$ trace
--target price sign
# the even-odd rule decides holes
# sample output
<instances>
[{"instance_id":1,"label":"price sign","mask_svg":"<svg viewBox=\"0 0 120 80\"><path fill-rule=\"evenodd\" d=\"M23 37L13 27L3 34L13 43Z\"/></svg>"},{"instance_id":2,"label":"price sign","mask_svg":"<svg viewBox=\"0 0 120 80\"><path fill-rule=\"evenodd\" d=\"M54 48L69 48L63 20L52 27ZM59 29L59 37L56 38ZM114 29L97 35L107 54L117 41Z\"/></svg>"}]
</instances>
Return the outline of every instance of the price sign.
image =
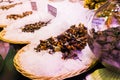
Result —
<instances>
[{"instance_id":1,"label":"price sign","mask_svg":"<svg viewBox=\"0 0 120 80\"><path fill-rule=\"evenodd\" d=\"M32 10L37 11L37 6L36 2L31 2L31 4Z\"/></svg>"},{"instance_id":2,"label":"price sign","mask_svg":"<svg viewBox=\"0 0 120 80\"><path fill-rule=\"evenodd\" d=\"M53 6L48 4L48 12L55 17L56 17L57 13L57 9Z\"/></svg>"}]
</instances>

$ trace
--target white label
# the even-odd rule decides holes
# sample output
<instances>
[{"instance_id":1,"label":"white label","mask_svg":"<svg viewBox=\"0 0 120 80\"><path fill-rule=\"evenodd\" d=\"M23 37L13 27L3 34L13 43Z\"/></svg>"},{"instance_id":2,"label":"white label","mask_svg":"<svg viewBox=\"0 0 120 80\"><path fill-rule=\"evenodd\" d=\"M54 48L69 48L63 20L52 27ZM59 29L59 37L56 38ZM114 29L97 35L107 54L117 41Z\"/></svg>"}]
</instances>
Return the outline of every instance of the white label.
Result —
<instances>
[{"instance_id":1,"label":"white label","mask_svg":"<svg viewBox=\"0 0 120 80\"><path fill-rule=\"evenodd\" d=\"M51 5L48 4L48 12L55 17L56 17L57 13L57 9Z\"/></svg>"},{"instance_id":2,"label":"white label","mask_svg":"<svg viewBox=\"0 0 120 80\"><path fill-rule=\"evenodd\" d=\"M105 20L104 18L94 18L92 22L92 24L96 25L100 25L104 24Z\"/></svg>"},{"instance_id":3,"label":"white label","mask_svg":"<svg viewBox=\"0 0 120 80\"><path fill-rule=\"evenodd\" d=\"M94 18L92 21L92 28L96 29L94 30L97 31L101 31L106 29L105 24L105 18Z\"/></svg>"},{"instance_id":4,"label":"white label","mask_svg":"<svg viewBox=\"0 0 120 80\"><path fill-rule=\"evenodd\" d=\"M36 2L31 2L31 4L32 10L37 11L37 6Z\"/></svg>"}]
</instances>

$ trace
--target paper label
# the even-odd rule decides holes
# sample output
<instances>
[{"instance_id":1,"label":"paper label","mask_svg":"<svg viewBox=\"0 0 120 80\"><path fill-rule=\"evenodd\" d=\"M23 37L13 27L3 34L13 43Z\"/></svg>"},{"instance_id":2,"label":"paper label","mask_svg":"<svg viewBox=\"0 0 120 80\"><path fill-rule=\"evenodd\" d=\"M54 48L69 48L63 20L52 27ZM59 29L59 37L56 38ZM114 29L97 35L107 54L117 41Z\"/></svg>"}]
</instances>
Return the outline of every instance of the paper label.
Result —
<instances>
[{"instance_id":1,"label":"paper label","mask_svg":"<svg viewBox=\"0 0 120 80\"><path fill-rule=\"evenodd\" d=\"M94 25L100 25L104 24L105 20L104 18L94 18L92 22Z\"/></svg>"},{"instance_id":2,"label":"paper label","mask_svg":"<svg viewBox=\"0 0 120 80\"><path fill-rule=\"evenodd\" d=\"M36 2L31 2L31 4L32 10L37 11L37 6Z\"/></svg>"},{"instance_id":3,"label":"paper label","mask_svg":"<svg viewBox=\"0 0 120 80\"><path fill-rule=\"evenodd\" d=\"M105 29L105 25L104 27L105 23L105 18L94 18L92 21L92 28L94 28L96 32L97 31L101 31Z\"/></svg>"},{"instance_id":4,"label":"paper label","mask_svg":"<svg viewBox=\"0 0 120 80\"><path fill-rule=\"evenodd\" d=\"M56 8L53 6L48 4L48 12L55 17L56 17L57 13L57 8Z\"/></svg>"}]
</instances>

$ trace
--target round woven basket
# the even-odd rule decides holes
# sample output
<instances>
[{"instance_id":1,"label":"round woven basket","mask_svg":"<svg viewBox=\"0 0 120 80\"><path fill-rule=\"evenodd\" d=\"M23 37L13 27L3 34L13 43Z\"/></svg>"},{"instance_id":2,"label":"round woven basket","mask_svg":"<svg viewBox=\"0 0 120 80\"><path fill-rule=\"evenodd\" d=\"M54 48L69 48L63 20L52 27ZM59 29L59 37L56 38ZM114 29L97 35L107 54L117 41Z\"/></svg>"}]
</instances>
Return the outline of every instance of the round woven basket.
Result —
<instances>
[{"instance_id":1,"label":"round woven basket","mask_svg":"<svg viewBox=\"0 0 120 80\"><path fill-rule=\"evenodd\" d=\"M27 41L19 41L15 40L17 41L7 38L4 37L4 36L6 32L7 31L3 30L0 32L0 40L10 43L17 44L27 44L31 42Z\"/></svg>"},{"instance_id":2,"label":"round woven basket","mask_svg":"<svg viewBox=\"0 0 120 80\"><path fill-rule=\"evenodd\" d=\"M4 28L8 25L4 25L0 24L0 28Z\"/></svg>"},{"instance_id":3,"label":"round woven basket","mask_svg":"<svg viewBox=\"0 0 120 80\"><path fill-rule=\"evenodd\" d=\"M60 74L57 76L50 76L36 75L31 72L33 71L30 72L24 69L21 64L20 59L19 59L21 54L25 54L23 53L28 49L29 50L28 46L29 48L29 45L28 45L24 47L18 51L14 58L14 66L15 66L17 71L21 73L23 75L33 80L60 80L71 77L75 76L79 74L83 74L82 73L87 71L88 70L93 66L94 66L94 65L96 61L95 57L91 52L89 53L88 51L88 56L86 56L87 58L87 63L83 64L86 66L82 66L84 67L77 69L79 70L74 70L70 71L67 73ZM53 63L54 65L54 62ZM49 65L48 66L49 68Z\"/></svg>"}]
</instances>

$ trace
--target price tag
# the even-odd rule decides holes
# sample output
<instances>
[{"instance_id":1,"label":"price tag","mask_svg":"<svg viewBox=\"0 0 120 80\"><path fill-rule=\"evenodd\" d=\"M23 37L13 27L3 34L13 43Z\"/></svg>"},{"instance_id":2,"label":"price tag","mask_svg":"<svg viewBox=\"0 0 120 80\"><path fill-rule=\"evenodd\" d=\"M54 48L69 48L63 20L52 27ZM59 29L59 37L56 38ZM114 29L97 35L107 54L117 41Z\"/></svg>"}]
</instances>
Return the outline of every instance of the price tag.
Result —
<instances>
[{"instance_id":1,"label":"price tag","mask_svg":"<svg viewBox=\"0 0 120 80\"><path fill-rule=\"evenodd\" d=\"M31 4L32 10L37 11L37 6L36 2L31 2Z\"/></svg>"},{"instance_id":2,"label":"price tag","mask_svg":"<svg viewBox=\"0 0 120 80\"><path fill-rule=\"evenodd\" d=\"M95 30L96 31L101 31L106 29L106 26L104 26L105 24L105 18L94 18L92 21L92 26Z\"/></svg>"},{"instance_id":3,"label":"price tag","mask_svg":"<svg viewBox=\"0 0 120 80\"><path fill-rule=\"evenodd\" d=\"M104 24L105 20L105 18L94 18L92 22L94 25L100 25Z\"/></svg>"},{"instance_id":4,"label":"price tag","mask_svg":"<svg viewBox=\"0 0 120 80\"><path fill-rule=\"evenodd\" d=\"M57 13L57 9L53 6L48 4L48 12L55 17L56 17Z\"/></svg>"}]
</instances>

